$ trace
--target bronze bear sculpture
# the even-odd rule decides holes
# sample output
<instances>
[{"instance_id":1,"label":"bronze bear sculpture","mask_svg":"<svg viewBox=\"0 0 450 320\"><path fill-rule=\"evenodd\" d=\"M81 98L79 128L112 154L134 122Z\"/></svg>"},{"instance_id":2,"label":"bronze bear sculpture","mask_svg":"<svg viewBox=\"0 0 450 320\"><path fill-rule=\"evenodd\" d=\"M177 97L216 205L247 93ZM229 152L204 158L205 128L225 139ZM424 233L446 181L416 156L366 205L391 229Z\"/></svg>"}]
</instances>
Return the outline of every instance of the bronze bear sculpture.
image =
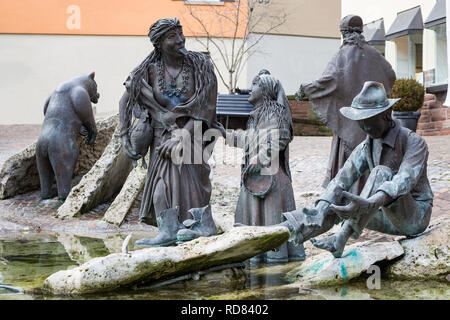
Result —
<instances>
[{"instance_id":1,"label":"bronze bear sculpture","mask_svg":"<svg viewBox=\"0 0 450 320\"><path fill-rule=\"evenodd\" d=\"M44 120L40 136L36 146L36 159L40 182L42 199L52 198L51 188L55 177L58 193L59 200L65 200L71 189L71 182L79 154L77 139L78 134L87 135L86 144L93 144L96 138L97 130L91 103L97 103L99 98L97 91L97 85L94 79L95 71L90 74L77 77L63 83L47 98L44 107Z\"/></svg>"}]
</instances>

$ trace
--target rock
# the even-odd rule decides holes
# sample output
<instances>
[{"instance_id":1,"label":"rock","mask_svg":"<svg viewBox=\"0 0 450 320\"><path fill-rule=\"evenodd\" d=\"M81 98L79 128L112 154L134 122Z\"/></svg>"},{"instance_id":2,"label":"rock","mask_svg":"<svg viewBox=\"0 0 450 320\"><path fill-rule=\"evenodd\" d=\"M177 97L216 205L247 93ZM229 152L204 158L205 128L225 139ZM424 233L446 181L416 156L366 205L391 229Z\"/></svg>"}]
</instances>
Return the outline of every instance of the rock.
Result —
<instances>
[{"instance_id":1,"label":"rock","mask_svg":"<svg viewBox=\"0 0 450 320\"><path fill-rule=\"evenodd\" d=\"M105 257L95 258L80 266L70 270L63 270L53 274L44 281L43 290L56 294L80 294L109 291L135 283L161 280L210 268L214 266L241 262L251 257L279 246L289 238L289 230L284 227L239 227L231 230L221 235L209 237L201 237L174 247L161 247L149 248L133 251L128 254L120 253L111 254Z\"/></svg>"},{"instance_id":2,"label":"rock","mask_svg":"<svg viewBox=\"0 0 450 320\"><path fill-rule=\"evenodd\" d=\"M108 145L117 126L119 122L119 118L118 114L117 114L100 121L96 122L98 133L94 144L90 146L85 144L85 137L79 136L77 140L78 144L80 147L80 151L77 163L75 170L75 176L81 176L87 173L102 155L105 149Z\"/></svg>"},{"instance_id":3,"label":"rock","mask_svg":"<svg viewBox=\"0 0 450 320\"><path fill-rule=\"evenodd\" d=\"M6 234L13 233L21 232L22 231L24 227L21 225L11 222L3 220L0 219L0 235Z\"/></svg>"},{"instance_id":4,"label":"rock","mask_svg":"<svg viewBox=\"0 0 450 320\"><path fill-rule=\"evenodd\" d=\"M0 172L0 199L5 199L34 190L39 189L40 185L36 162L35 154L36 142L33 143L20 152L10 157L3 165Z\"/></svg>"},{"instance_id":5,"label":"rock","mask_svg":"<svg viewBox=\"0 0 450 320\"><path fill-rule=\"evenodd\" d=\"M291 271L287 275L290 281L298 282L299 286L304 287L330 285L348 282L350 280L357 277L367 270L372 265L379 261L395 259L403 254L403 249L399 242L395 241L389 242L382 242L366 241L368 242L357 243L347 247L341 258L334 258L330 253L326 252L320 254L309 258L298 268Z\"/></svg>"},{"instance_id":6,"label":"rock","mask_svg":"<svg viewBox=\"0 0 450 320\"><path fill-rule=\"evenodd\" d=\"M406 280L407 279L440 280L444 280L447 275L450 274L450 259L449 250L450 228L450 218L446 217L436 220L431 223L426 232L419 236L414 238L405 238L400 241L405 253L404 257L387 268L387 272L391 278Z\"/></svg>"},{"instance_id":7,"label":"rock","mask_svg":"<svg viewBox=\"0 0 450 320\"><path fill-rule=\"evenodd\" d=\"M122 151L120 135L120 127L117 125L110 142L100 158L82 178L78 184L72 188L63 205L59 207L56 216L63 219L75 217L92 209L112 198L116 193L120 191L132 168L132 162Z\"/></svg>"},{"instance_id":8,"label":"rock","mask_svg":"<svg viewBox=\"0 0 450 320\"><path fill-rule=\"evenodd\" d=\"M0 172L0 199L5 199L36 190L40 188L39 176L37 170L35 154L36 142L30 145L25 149L6 160ZM111 139L112 134L118 123L118 114L107 119L96 122L98 132L96 140L94 144L89 146L84 143L85 137L79 136L77 142L79 146L80 152L74 174L75 178L85 174L94 164L98 160Z\"/></svg>"},{"instance_id":9,"label":"rock","mask_svg":"<svg viewBox=\"0 0 450 320\"><path fill-rule=\"evenodd\" d=\"M124 221L126 216L130 211L139 195L143 190L147 174L147 169L144 169L139 162L138 166L131 171L122 187L120 192L105 213L104 220L115 225L120 226ZM149 163L149 155L147 153L146 162Z\"/></svg>"}]
</instances>

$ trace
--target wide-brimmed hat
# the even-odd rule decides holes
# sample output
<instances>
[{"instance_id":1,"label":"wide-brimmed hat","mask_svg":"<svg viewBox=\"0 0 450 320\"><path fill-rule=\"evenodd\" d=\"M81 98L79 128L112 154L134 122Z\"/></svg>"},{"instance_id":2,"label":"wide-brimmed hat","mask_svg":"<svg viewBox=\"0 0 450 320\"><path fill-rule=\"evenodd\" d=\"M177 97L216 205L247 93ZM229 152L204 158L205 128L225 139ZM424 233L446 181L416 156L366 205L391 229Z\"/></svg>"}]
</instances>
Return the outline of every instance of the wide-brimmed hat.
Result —
<instances>
[{"instance_id":1,"label":"wide-brimmed hat","mask_svg":"<svg viewBox=\"0 0 450 320\"><path fill-rule=\"evenodd\" d=\"M361 120L370 118L392 107L392 106L401 99L388 99L383 84L373 81L366 81L361 91L353 100L351 107L342 107L340 110L341 114L347 118L353 120Z\"/></svg>"}]
</instances>

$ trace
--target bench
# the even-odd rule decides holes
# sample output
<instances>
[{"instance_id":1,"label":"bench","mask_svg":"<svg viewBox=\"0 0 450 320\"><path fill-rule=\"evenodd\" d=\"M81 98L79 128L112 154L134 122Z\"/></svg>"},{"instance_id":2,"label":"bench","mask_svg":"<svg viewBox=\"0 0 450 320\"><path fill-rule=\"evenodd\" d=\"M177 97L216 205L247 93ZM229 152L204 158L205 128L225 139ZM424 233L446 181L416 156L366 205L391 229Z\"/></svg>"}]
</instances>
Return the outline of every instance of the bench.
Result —
<instances>
[{"instance_id":1,"label":"bench","mask_svg":"<svg viewBox=\"0 0 450 320\"><path fill-rule=\"evenodd\" d=\"M226 117L225 129L228 129L228 125L229 117L243 117L247 118L253 109L253 105L248 102L249 94L218 94L217 99L217 104L216 113L218 117Z\"/></svg>"}]
</instances>

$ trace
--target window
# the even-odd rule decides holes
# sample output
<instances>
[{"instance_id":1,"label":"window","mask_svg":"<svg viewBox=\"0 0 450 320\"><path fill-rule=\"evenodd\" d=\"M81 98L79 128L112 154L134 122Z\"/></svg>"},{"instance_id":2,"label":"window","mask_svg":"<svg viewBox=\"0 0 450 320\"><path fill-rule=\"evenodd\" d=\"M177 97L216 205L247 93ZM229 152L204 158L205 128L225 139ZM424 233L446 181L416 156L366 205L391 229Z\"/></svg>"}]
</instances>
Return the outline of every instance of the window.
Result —
<instances>
[{"instance_id":1,"label":"window","mask_svg":"<svg viewBox=\"0 0 450 320\"><path fill-rule=\"evenodd\" d=\"M425 28L432 31L434 38L434 46L433 50L434 56L434 69L425 71L426 77L426 86L435 85L437 86L446 84L448 80L447 45L446 24L446 0L437 0L435 5L424 23Z\"/></svg>"},{"instance_id":2,"label":"window","mask_svg":"<svg viewBox=\"0 0 450 320\"><path fill-rule=\"evenodd\" d=\"M396 62L397 68L396 72L397 74L397 78L416 78L419 82L423 82L422 76L423 56L422 52L424 47L422 46L423 38L421 34L414 34L397 38L392 40L396 45L396 55L397 57Z\"/></svg>"},{"instance_id":3,"label":"window","mask_svg":"<svg viewBox=\"0 0 450 320\"><path fill-rule=\"evenodd\" d=\"M414 78L423 84L423 56L422 52L423 48L423 23L420 5L416 7L412 8L398 13L396 18L385 36L385 39L394 42L396 47L396 70L397 78Z\"/></svg>"},{"instance_id":4,"label":"window","mask_svg":"<svg viewBox=\"0 0 450 320\"><path fill-rule=\"evenodd\" d=\"M435 72L435 83L438 84L448 83L448 75L447 52L447 44L446 27L446 23L437 25L437 26L433 28L435 32L436 46L435 59L436 63Z\"/></svg>"}]
</instances>

